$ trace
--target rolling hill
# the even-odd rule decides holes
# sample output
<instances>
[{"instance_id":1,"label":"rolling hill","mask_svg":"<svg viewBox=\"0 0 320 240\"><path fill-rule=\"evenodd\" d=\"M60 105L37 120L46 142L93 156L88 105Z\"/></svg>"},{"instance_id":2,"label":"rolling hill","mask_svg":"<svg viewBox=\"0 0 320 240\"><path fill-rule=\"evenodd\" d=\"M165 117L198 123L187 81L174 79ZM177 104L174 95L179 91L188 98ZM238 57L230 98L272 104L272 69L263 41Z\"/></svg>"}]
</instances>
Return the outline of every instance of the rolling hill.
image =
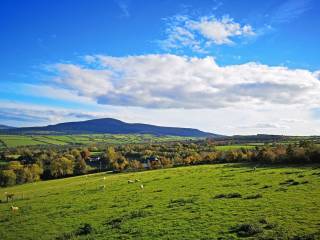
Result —
<instances>
[{"instance_id":1,"label":"rolling hill","mask_svg":"<svg viewBox=\"0 0 320 240\"><path fill-rule=\"evenodd\" d=\"M15 127L8 126L6 125L1 125L0 123L0 130L14 129Z\"/></svg>"},{"instance_id":2,"label":"rolling hill","mask_svg":"<svg viewBox=\"0 0 320 240\"><path fill-rule=\"evenodd\" d=\"M146 124L136 123L127 123L116 119L110 118L105 118L101 119L97 119L84 121L74 122L70 122L62 123L40 127L31 127L8 129L4 129L0 130L0 132L8 134L74 134L96 134L100 133L117 134L142 134L165 135L179 136L198 137L217 137L221 135L210 133L201 131L197 129L188 128L168 127L158 126Z\"/></svg>"}]
</instances>

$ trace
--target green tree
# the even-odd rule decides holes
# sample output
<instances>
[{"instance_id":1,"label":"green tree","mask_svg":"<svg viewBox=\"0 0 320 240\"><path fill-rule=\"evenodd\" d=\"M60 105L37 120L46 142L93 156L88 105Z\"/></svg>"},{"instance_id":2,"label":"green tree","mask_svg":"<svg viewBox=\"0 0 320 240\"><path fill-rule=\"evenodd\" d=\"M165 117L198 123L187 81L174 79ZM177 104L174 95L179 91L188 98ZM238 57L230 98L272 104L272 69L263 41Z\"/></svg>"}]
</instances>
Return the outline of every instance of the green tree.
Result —
<instances>
[{"instance_id":1,"label":"green tree","mask_svg":"<svg viewBox=\"0 0 320 240\"><path fill-rule=\"evenodd\" d=\"M85 174L87 171L87 165L84 159L79 155L76 159L75 161L74 168L74 173L78 175L81 174Z\"/></svg>"},{"instance_id":2,"label":"green tree","mask_svg":"<svg viewBox=\"0 0 320 240\"><path fill-rule=\"evenodd\" d=\"M115 162L118 157L118 155L114 148L112 147L108 147L106 151L101 158L101 161L103 165L107 168L112 167L112 163Z\"/></svg>"},{"instance_id":3,"label":"green tree","mask_svg":"<svg viewBox=\"0 0 320 240\"><path fill-rule=\"evenodd\" d=\"M64 176L73 174L73 161L63 156L57 158L52 161L51 160L50 170L51 176L56 177L62 177Z\"/></svg>"},{"instance_id":4,"label":"green tree","mask_svg":"<svg viewBox=\"0 0 320 240\"><path fill-rule=\"evenodd\" d=\"M14 171L12 170L1 170L0 173L0 185L3 186L8 186L15 185L16 183L16 175Z\"/></svg>"}]
</instances>

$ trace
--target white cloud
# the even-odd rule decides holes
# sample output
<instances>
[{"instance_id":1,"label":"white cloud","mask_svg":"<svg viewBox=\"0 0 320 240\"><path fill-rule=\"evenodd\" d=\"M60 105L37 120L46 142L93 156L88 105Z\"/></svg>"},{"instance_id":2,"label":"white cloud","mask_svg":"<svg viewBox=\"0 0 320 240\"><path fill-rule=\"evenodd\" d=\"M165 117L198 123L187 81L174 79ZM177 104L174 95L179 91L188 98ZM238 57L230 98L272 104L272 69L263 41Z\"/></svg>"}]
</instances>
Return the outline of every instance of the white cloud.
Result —
<instances>
[{"instance_id":1,"label":"white cloud","mask_svg":"<svg viewBox=\"0 0 320 240\"><path fill-rule=\"evenodd\" d=\"M105 117L112 117L131 122L138 122L169 126L190 127L223 134L251 134L262 133L300 135L307 134L313 135L320 134L319 113L315 109L319 109L320 101L320 89L319 72L313 72L302 69L292 69L270 66L257 63L248 63L239 65L219 66L213 57L198 58L166 54L164 55L146 55L122 57L98 56L91 55L88 59L88 64L81 65L67 64L58 64L54 66L56 70L56 77L53 82L48 81L43 85L29 85L23 84L19 91L25 90L25 94L46 98L57 99L72 103L63 106L57 102L56 106L48 105L48 101L43 101L43 105L35 105L18 102L7 102L1 101L0 117L1 123L9 125L26 126L50 124L66 121L72 121Z\"/></svg>"},{"instance_id":2,"label":"white cloud","mask_svg":"<svg viewBox=\"0 0 320 240\"><path fill-rule=\"evenodd\" d=\"M70 64L57 64L58 77L57 82L61 88L67 88L73 92L96 101L101 104L117 106L133 106L151 108L215 109L228 107L259 106L268 104L290 106L288 105L304 106L308 108L317 107L320 102L320 82L315 73L301 69L289 69L285 67L276 67L255 63L248 63L239 65L219 66L212 57L199 58L166 54L162 55L145 55L124 57L92 56L99 65L98 69Z\"/></svg>"},{"instance_id":3,"label":"white cloud","mask_svg":"<svg viewBox=\"0 0 320 240\"><path fill-rule=\"evenodd\" d=\"M251 25L247 24L242 26L238 23L228 16L224 16L220 19L213 16L205 16L198 19L193 19L188 16L177 15L172 18L167 19L168 22L166 32L166 39L161 41L160 42L162 47L167 50L173 49L190 48L196 52L206 52L207 49L214 44L219 45L228 44L232 44L234 43L233 39L241 37L246 37L256 35Z\"/></svg>"},{"instance_id":4,"label":"white cloud","mask_svg":"<svg viewBox=\"0 0 320 240\"><path fill-rule=\"evenodd\" d=\"M113 117L124 121L146 123L167 126L190 127L212 132L231 135L234 134L253 134L262 133L292 135L313 135L320 134L320 124L312 118L308 110L303 107L287 106L279 106L269 105L258 107L226 108L218 109L149 109L137 107L113 107L102 105L94 110L80 110L57 107L53 107L42 105L29 104L18 102L0 101L1 106L0 113L1 124L17 126L36 126L64 122L106 117ZM283 122L280 118L295 119L294 121ZM269 127L264 124L270 124Z\"/></svg>"},{"instance_id":5,"label":"white cloud","mask_svg":"<svg viewBox=\"0 0 320 240\"><path fill-rule=\"evenodd\" d=\"M227 16L224 16L221 20L214 18L204 17L199 20L201 21L190 21L188 24L190 28L197 31L210 41L212 41L218 45L224 44L228 44L232 43L231 37L245 35L243 36L254 35L253 28L249 25L244 25L242 28L239 23L233 22L235 21Z\"/></svg>"}]
</instances>

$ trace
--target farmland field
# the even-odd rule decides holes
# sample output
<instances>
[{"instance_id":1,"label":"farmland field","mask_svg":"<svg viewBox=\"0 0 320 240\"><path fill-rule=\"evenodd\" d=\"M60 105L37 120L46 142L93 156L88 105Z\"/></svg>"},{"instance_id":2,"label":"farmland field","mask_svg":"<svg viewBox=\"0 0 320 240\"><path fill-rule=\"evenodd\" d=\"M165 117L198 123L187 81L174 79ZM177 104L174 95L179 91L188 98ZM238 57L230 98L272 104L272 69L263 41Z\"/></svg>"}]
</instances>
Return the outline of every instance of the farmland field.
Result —
<instances>
[{"instance_id":1,"label":"farmland field","mask_svg":"<svg viewBox=\"0 0 320 240\"><path fill-rule=\"evenodd\" d=\"M182 140L196 139L191 137L165 136L155 136L148 134L118 134L114 135L110 134L82 134L80 135L65 135L61 136L47 135L37 135L33 136L29 135L0 135L0 148L9 147L29 146L36 145L62 145L71 144L84 145L97 143L116 144L138 143L153 142L184 141Z\"/></svg>"},{"instance_id":2,"label":"farmland field","mask_svg":"<svg viewBox=\"0 0 320 240\"><path fill-rule=\"evenodd\" d=\"M300 167L275 167L261 166L254 172L252 166L241 164L217 164L166 169L133 173L112 174L108 175L104 173L35 183L0 189L0 235L2 240L11 239L242 239L246 237L253 239L293 239L293 237L302 237L296 239L320 239L316 238L301 238L310 234L318 234L320 223L320 167L315 165ZM12 203L5 203L4 192L14 193L17 199ZM12 204L21 208L15 214L9 209ZM140 182L128 184L128 179L139 179Z\"/></svg>"},{"instance_id":3,"label":"farmland field","mask_svg":"<svg viewBox=\"0 0 320 240\"><path fill-rule=\"evenodd\" d=\"M245 149L254 149L255 147L255 145L224 145L222 146L216 146L215 148L220 151L226 151L238 149L244 148Z\"/></svg>"}]
</instances>

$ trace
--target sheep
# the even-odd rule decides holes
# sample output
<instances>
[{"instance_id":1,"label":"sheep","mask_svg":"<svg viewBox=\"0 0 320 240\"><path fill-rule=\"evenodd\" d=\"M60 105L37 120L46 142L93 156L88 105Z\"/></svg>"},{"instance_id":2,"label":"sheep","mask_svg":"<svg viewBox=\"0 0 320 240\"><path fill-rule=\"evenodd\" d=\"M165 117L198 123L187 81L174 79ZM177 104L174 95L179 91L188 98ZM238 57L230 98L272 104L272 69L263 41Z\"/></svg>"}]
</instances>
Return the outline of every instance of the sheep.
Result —
<instances>
[{"instance_id":1,"label":"sheep","mask_svg":"<svg viewBox=\"0 0 320 240\"><path fill-rule=\"evenodd\" d=\"M142 185L141 183L140 188L143 189L144 187L143 183Z\"/></svg>"},{"instance_id":2,"label":"sheep","mask_svg":"<svg viewBox=\"0 0 320 240\"><path fill-rule=\"evenodd\" d=\"M140 180L139 179L135 179L135 182L140 182Z\"/></svg>"},{"instance_id":3,"label":"sheep","mask_svg":"<svg viewBox=\"0 0 320 240\"><path fill-rule=\"evenodd\" d=\"M133 183L135 182L132 180L128 180L128 184Z\"/></svg>"},{"instance_id":4,"label":"sheep","mask_svg":"<svg viewBox=\"0 0 320 240\"><path fill-rule=\"evenodd\" d=\"M13 212L17 212L19 209L20 208L16 206L12 206L10 207L12 211Z\"/></svg>"},{"instance_id":5,"label":"sheep","mask_svg":"<svg viewBox=\"0 0 320 240\"><path fill-rule=\"evenodd\" d=\"M6 197L7 202L10 200L8 199L13 200L14 196L14 193L10 193L6 192L4 194Z\"/></svg>"}]
</instances>

